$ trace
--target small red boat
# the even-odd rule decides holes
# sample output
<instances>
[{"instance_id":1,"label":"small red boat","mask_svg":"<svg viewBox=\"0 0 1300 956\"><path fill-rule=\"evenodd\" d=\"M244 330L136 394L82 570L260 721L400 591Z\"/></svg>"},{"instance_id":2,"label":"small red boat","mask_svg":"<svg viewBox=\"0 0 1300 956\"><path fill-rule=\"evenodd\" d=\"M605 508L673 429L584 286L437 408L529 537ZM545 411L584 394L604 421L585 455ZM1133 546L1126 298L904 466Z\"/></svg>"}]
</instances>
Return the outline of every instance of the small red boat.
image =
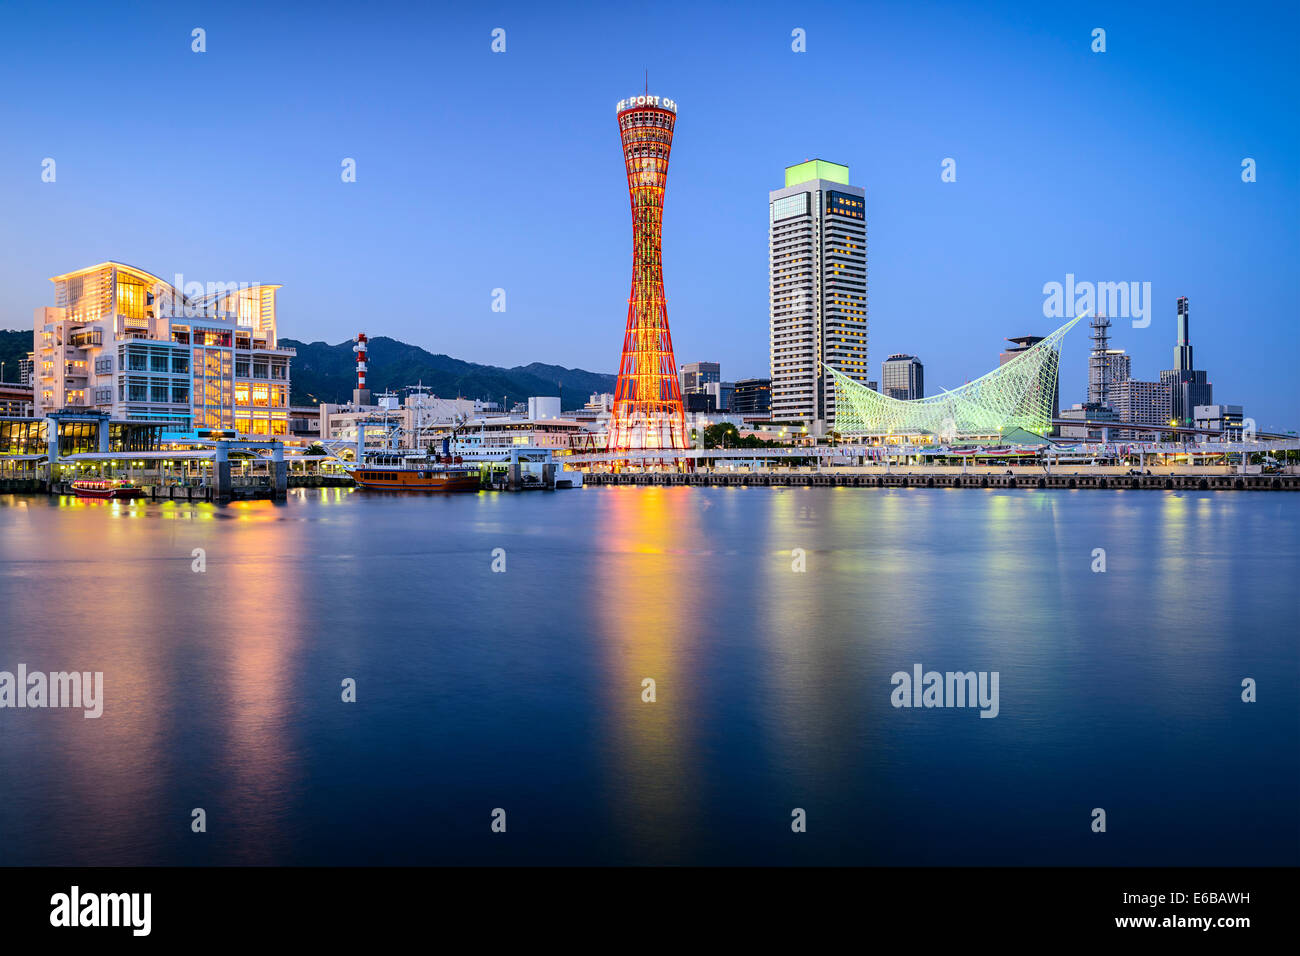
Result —
<instances>
[{"instance_id":1,"label":"small red boat","mask_svg":"<svg viewBox=\"0 0 1300 956\"><path fill-rule=\"evenodd\" d=\"M80 478L71 482L71 489L76 496L80 497L102 499L131 499L141 497L144 493L143 489L124 480L114 479Z\"/></svg>"}]
</instances>

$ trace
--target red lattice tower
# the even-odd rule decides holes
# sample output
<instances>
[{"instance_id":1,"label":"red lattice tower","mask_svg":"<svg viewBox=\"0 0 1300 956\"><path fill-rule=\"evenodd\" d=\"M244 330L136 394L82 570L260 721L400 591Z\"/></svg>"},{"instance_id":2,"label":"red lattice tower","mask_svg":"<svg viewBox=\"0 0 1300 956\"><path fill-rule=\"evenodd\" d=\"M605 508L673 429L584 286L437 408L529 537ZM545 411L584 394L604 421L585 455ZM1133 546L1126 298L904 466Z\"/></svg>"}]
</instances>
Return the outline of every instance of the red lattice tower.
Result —
<instances>
[{"instance_id":1,"label":"red lattice tower","mask_svg":"<svg viewBox=\"0 0 1300 956\"><path fill-rule=\"evenodd\" d=\"M663 204L677 104L665 98L645 94L619 102L617 115L625 157L633 225L633 269L626 328L607 446L610 450L686 449L683 406L666 312L661 249Z\"/></svg>"}]
</instances>

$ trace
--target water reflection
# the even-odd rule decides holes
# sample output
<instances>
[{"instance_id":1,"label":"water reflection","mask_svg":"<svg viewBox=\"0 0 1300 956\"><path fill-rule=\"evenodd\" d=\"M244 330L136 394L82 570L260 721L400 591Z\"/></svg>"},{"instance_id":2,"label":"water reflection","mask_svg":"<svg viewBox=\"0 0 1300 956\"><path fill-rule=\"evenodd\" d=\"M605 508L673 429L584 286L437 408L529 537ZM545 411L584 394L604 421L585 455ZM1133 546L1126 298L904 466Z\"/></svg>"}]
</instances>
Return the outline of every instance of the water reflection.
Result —
<instances>
[{"instance_id":1,"label":"water reflection","mask_svg":"<svg viewBox=\"0 0 1300 956\"><path fill-rule=\"evenodd\" d=\"M271 501L255 501L231 506L230 511L240 524L212 542L219 553L208 553L208 573L217 576L207 583L221 595L214 610L218 631L227 643L222 664L211 660L225 721L220 727L220 784L233 812L230 820L232 857L244 863L271 863L276 859L275 843L291 825L301 787L294 711L305 694L293 677L300 669L307 638L296 625L303 617L303 574L282 552L282 536L274 524L281 510Z\"/></svg>"},{"instance_id":2,"label":"water reflection","mask_svg":"<svg viewBox=\"0 0 1300 956\"><path fill-rule=\"evenodd\" d=\"M1299 748L1293 707L1300 667L1290 630L1300 543L1295 505L1275 493L1006 492L929 489L623 488L545 494L383 500L331 489L296 490L286 506L0 498L0 667L105 672L105 717L86 721L79 712L0 712L0 846L5 862L66 864L484 862L484 845L510 848L497 862L784 863L1092 863L1094 850L1059 823L1085 793L1105 785L1143 837L1105 848L1116 865L1294 864L1295 851L1274 835L1294 831ZM892 709L889 674L919 661L927 668L1001 671L1001 716ZM510 842L487 843L486 826L425 827L425 819L477 820L485 805L520 807ZM1249 709L1238 702L1238 680L1264 674L1272 690ZM339 675L361 674L363 703L352 709L338 701ZM487 557L497 545L509 549L510 574L493 577ZM810 832L791 838L789 811L808 808ZM208 810L209 834L190 834L191 808ZM642 678L657 680L657 703L640 702ZM1089 570L1095 547L1107 549L1107 573ZM1179 802L1150 799L1178 781Z\"/></svg>"},{"instance_id":3,"label":"water reflection","mask_svg":"<svg viewBox=\"0 0 1300 956\"><path fill-rule=\"evenodd\" d=\"M33 502L37 513L57 516L34 527L8 523L0 556L0 580L9 619L25 625L4 635L2 667L26 663L31 670L103 671L105 705L102 718L87 721L79 712L26 712L5 722L8 740L0 765L24 778L54 781L38 803L18 806L41 815L22 829L39 835L48 816L82 833L83 863L123 863L133 854L155 862L177 852L177 836L188 832L189 810L198 805L223 818L220 852L237 861L269 861L273 852L270 836L282 823L292 785L290 714L291 675L303 639L292 624L300 611L302 576L282 560L285 543L275 530L276 509L266 501L225 510L235 523L214 520L221 511L210 505L88 500L70 496ZM194 757L218 756L211 768L192 774ZM194 548L204 551L206 566L198 570Z\"/></svg>"},{"instance_id":4,"label":"water reflection","mask_svg":"<svg viewBox=\"0 0 1300 956\"><path fill-rule=\"evenodd\" d=\"M700 564L709 558L700 554L699 499L687 489L653 488L614 488L601 502L601 549L590 600L597 601L607 689L604 706L609 758L606 768L613 802L608 809L626 828L628 849L644 862L679 862L696 836L698 790L693 776L698 764L690 726L696 718L699 677L692 636L701 609L710 598L700 585ZM657 703L642 703L642 681L649 677L656 682Z\"/></svg>"},{"instance_id":5,"label":"water reflection","mask_svg":"<svg viewBox=\"0 0 1300 956\"><path fill-rule=\"evenodd\" d=\"M877 512L864 522L862 513L842 513L849 499L797 487L777 495L769 506L759 567L761 571L754 593L762 623L755 636L762 640L763 686L759 716L768 754L776 772L790 782L790 799L803 806L799 796L825 792L824 782L838 764L838 756L828 743L845 739L835 724L850 713L831 702L838 698L832 689L852 679L851 659L862 642L871 641L871 620L864 617L841 629L827 628L819 623L835 612L835 581L853 580L870 587L870 561L866 554L886 529ZM850 522L857 533L855 541L838 541L830 531L836 521Z\"/></svg>"}]
</instances>

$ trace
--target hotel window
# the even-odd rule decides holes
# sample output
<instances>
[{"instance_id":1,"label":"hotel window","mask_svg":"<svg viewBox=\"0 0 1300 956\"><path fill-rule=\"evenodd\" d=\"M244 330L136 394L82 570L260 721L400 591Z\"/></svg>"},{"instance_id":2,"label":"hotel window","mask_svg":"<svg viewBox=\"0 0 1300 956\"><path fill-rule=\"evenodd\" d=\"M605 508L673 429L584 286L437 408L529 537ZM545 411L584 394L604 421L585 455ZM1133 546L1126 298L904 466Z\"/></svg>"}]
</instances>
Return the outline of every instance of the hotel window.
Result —
<instances>
[{"instance_id":1,"label":"hotel window","mask_svg":"<svg viewBox=\"0 0 1300 956\"><path fill-rule=\"evenodd\" d=\"M177 374L187 374L190 369L190 362L188 353L174 352L171 358L171 372Z\"/></svg>"},{"instance_id":2,"label":"hotel window","mask_svg":"<svg viewBox=\"0 0 1300 956\"><path fill-rule=\"evenodd\" d=\"M189 404L190 388L188 384L173 383L171 387L171 402L174 404Z\"/></svg>"},{"instance_id":3,"label":"hotel window","mask_svg":"<svg viewBox=\"0 0 1300 956\"><path fill-rule=\"evenodd\" d=\"M117 283L117 311L126 318L135 319L146 319L146 307L149 301L149 291L146 285L137 279L119 276Z\"/></svg>"},{"instance_id":4,"label":"hotel window","mask_svg":"<svg viewBox=\"0 0 1300 956\"><path fill-rule=\"evenodd\" d=\"M250 387L246 384L236 384L234 390L234 398L236 406L248 406L250 402Z\"/></svg>"},{"instance_id":5,"label":"hotel window","mask_svg":"<svg viewBox=\"0 0 1300 956\"><path fill-rule=\"evenodd\" d=\"M253 362L253 378L258 379L266 379L269 377L268 368L268 364L265 362Z\"/></svg>"},{"instance_id":6,"label":"hotel window","mask_svg":"<svg viewBox=\"0 0 1300 956\"><path fill-rule=\"evenodd\" d=\"M252 391L253 401L254 407L267 407L269 403L268 400L268 386L264 385L254 385Z\"/></svg>"},{"instance_id":7,"label":"hotel window","mask_svg":"<svg viewBox=\"0 0 1300 956\"><path fill-rule=\"evenodd\" d=\"M147 356L144 352L132 350L127 353L127 369L131 371L147 371Z\"/></svg>"},{"instance_id":8,"label":"hotel window","mask_svg":"<svg viewBox=\"0 0 1300 956\"><path fill-rule=\"evenodd\" d=\"M170 390L168 384L163 383L161 384L151 384L150 389L150 402L162 404L169 402Z\"/></svg>"},{"instance_id":9,"label":"hotel window","mask_svg":"<svg viewBox=\"0 0 1300 956\"><path fill-rule=\"evenodd\" d=\"M246 358L237 358L235 365L235 374L237 378L250 378L250 361Z\"/></svg>"},{"instance_id":10,"label":"hotel window","mask_svg":"<svg viewBox=\"0 0 1300 956\"><path fill-rule=\"evenodd\" d=\"M832 191L828 193L827 210L830 213L856 219L864 219L864 205L861 200L855 198L839 192Z\"/></svg>"},{"instance_id":11,"label":"hotel window","mask_svg":"<svg viewBox=\"0 0 1300 956\"><path fill-rule=\"evenodd\" d=\"M164 373L168 372L170 367L170 356L165 352L155 352L151 354L150 371Z\"/></svg>"},{"instance_id":12,"label":"hotel window","mask_svg":"<svg viewBox=\"0 0 1300 956\"><path fill-rule=\"evenodd\" d=\"M239 293L237 311L237 325L256 328L260 312L260 304L255 294L250 295L247 291Z\"/></svg>"}]
</instances>

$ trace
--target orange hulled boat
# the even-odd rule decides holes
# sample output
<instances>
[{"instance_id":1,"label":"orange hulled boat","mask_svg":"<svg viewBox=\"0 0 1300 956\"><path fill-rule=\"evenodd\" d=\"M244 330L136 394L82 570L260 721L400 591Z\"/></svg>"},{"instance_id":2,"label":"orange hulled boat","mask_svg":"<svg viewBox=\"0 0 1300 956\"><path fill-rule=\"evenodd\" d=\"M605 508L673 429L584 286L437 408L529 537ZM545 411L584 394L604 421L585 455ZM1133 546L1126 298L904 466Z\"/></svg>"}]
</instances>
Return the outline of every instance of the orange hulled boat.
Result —
<instances>
[{"instance_id":1,"label":"orange hulled boat","mask_svg":"<svg viewBox=\"0 0 1300 956\"><path fill-rule=\"evenodd\" d=\"M344 466L359 488L371 490L430 492L477 492L482 484L478 466L464 464L460 458L440 457L442 458L387 460L380 458L371 459L360 465Z\"/></svg>"}]
</instances>

